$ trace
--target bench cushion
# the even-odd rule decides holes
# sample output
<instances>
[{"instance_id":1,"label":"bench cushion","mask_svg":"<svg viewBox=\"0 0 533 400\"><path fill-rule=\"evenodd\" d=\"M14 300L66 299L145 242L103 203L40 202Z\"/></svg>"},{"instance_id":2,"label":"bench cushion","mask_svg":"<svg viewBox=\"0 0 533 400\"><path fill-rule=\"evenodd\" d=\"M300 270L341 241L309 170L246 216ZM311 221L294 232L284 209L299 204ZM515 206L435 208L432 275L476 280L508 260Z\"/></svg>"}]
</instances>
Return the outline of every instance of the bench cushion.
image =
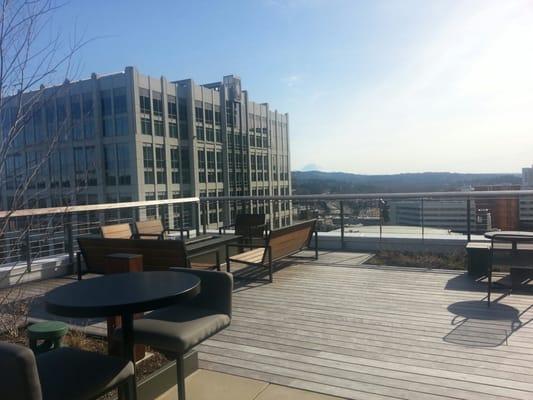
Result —
<instances>
[{"instance_id":1,"label":"bench cushion","mask_svg":"<svg viewBox=\"0 0 533 400\"><path fill-rule=\"evenodd\" d=\"M260 248L254 249L229 257L231 261L247 263L251 263L258 264L262 263L264 255L265 250L264 246Z\"/></svg>"}]
</instances>

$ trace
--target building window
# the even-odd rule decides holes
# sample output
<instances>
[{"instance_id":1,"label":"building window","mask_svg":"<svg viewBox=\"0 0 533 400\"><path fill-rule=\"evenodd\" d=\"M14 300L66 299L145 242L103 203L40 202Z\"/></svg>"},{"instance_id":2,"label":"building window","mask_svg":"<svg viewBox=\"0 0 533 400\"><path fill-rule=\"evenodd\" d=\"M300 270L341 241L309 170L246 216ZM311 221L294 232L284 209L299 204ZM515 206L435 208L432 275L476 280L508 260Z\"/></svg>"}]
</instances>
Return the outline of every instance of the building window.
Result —
<instances>
[{"instance_id":1,"label":"building window","mask_svg":"<svg viewBox=\"0 0 533 400\"><path fill-rule=\"evenodd\" d=\"M149 92L147 89L140 88L139 91L139 95L140 109L141 113L150 114L151 112L151 108Z\"/></svg>"},{"instance_id":2,"label":"building window","mask_svg":"<svg viewBox=\"0 0 533 400\"><path fill-rule=\"evenodd\" d=\"M111 90L105 90L100 92L101 102L101 108L102 116L108 116L112 115L112 101Z\"/></svg>"},{"instance_id":3,"label":"building window","mask_svg":"<svg viewBox=\"0 0 533 400\"><path fill-rule=\"evenodd\" d=\"M198 161L199 169L204 169L206 168L205 151L203 150L198 150Z\"/></svg>"},{"instance_id":4,"label":"building window","mask_svg":"<svg viewBox=\"0 0 533 400\"><path fill-rule=\"evenodd\" d=\"M157 92L152 92L152 96L153 108L154 115L158 116L162 116L163 112L162 102L161 97L161 93Z\"/></svg>"},{"instance_id":5,"label":"building window","mask_svg":"<svg viewBox=\"0 0 533 400\"><path fill-rule=\"evenodd\" d=\"M222 133L221 129L217 129L215 130L216 142L218 143L222 143L223 139L222 138Z\"/></svg>"},{"instance_id":6,"label":"building window","mask_svg":"<svg viewBox=\"0 0 533 400\"><path fill-rule=\"evenodd\" d=\"M70 108L71 118L76 121L79 121L81 118L81 103L79 95L73 95L71 96L70 97Z\"/></svg>"},{"instance_id":7,"label":"building window","mask_svg":"<svg viewBox=\"0 0 533 400\"><path fill-rule=\"evenodd\" d=\"M195 100L195 118L196 122L201 123L203 123L204 119L203 108L202 106L202 102L197 100L196 102Z\"/></svg>"},{"instance_id":8,"label":"building window","mask_svg":"<svg viewBox=\"0 0 533 400\"><path fill-rule=\"evenodd\" d=\"M168 124L169 130L169 136L173 138L178 138L178 131L177 124L174 122L169 122L169 126Z\"/></svg>"},{"instance_id":9,"label":"building window","mask_svg":"<svg viewBox=\"0 0 533 400\"><path fill-rule=\"evenodd\" d=\"M122 114L127 113L127 109L126 88L124 87L120 87L122 88L117 88L113 89L113 96L114 110L115 114Z\"/></svg>"},{"instance_id":10,"label":"building window","mask_svg":"<svg viewBox=\"0 0 533 400\"><path fill-rule=\"evenodd\" d=\"M221 123L221 117L220 106L216 105L214 106L215 114L215 123L216 125L220 125Z\"/></svg>"},{"instance_id":11,"label":"building window","mask_svg":"<svg viewBox=\"0 0 533 400\"><path fill-rule=\"evenodd\" d=\"M201 126L197 126L196 129L196 134L197 140L205 140L204 132L204 128Z\"/></svg>"},{"instance_id":12,"label":"building window","mask_svg":"<svg viewBox=\"0 0 533 400\"><path fill-rule=\"evenodd\" d=\"M157 207L155 206L147 206L146 209L146 216L149 218L155 218L157 215ZM146 192L145 195L145 200L147 201L151 201L156 200L154 192Z\"/></svg>"},{"instance_id":13,"label":"building window","mask_svg":"<svg viewBox=\"0 0 533 400\"><path fill-rule=\"evenodd\" d=\"M102 124L103 136L105 137L109 137L114 136L114 128L113 121L112 117L106 117L102 119Z\"/></svg>"},{"instance_id":14,"label":"building window","mask_svg":"<svg viewBox=\"0 0 533 400\"><path fill-rule=\"evenodd\" d=\"M215 138L214 136L214 132L213 128L206 128L206 140L209 141L214 142Z\"/></svg>"},{"instance_id":15,"label":"building window","mask_svg":"<svg viewBox=\"0 0 533 400\"><path fill-rule=\"evenodd\" d=\"M119 185L131 185L131 179L130 170L131 172L130 162L129 145L126 143L120 143L116 145L117 151L117 155L118 177L119 177L118 181Z\"/></svg>"},{"instance_id":16,"label":"building window","mask_svg":"<svg viewBox=\"0 0 533 400\"><path fill-rule=\"evenodd\" d=\"M148 135L152 135L152 128L151 119L149 118L141 117L141 130L142 134Z\"/></svg>"},{"instance_id":17,"label":"building window","mask_svg":"<svg viewBox=\"0 0 533 400\"><path fill-rule=\"evenodd\" d=\"M171 95L169 95L167 96L168 100L167 104L168 108L168 114L169 118L177 119L177 110L176 97Z\"/></svg>"},{"instance_id":18,"label":"building window","mask_svg":"<svg viewBox=\"0 0 533 400\"><path fill-rule=\"evenodd\" d=\"M159 184L166 184L166 165L165 148L161 146L157 146L155 149L156 157L156 161L157 183Z\"/></svg>"},{"instance_id":19,"label":"building window","mask_svg":"<svg viewBox=\"0 0 533 400\"><path fill-rule=\"evenodd\" d=\"M82 96L83 109L83 113L84 117L93 117L94 113L93 106L93 94L91 93L83 93Z\"/></svg>"},{"instance_id":20,"label":"building window","mask_svg":"<svg viewBox=\"0 0 533 400\"><path fill-rule=\"evenodd\" d=\"M84 128L83 126L85 140L86 139L93 139L95 136L95 126L94 119L93 117L89 117L84 120Z\"/></svg>"},{"instance_id":21,"label":"building window","mask_svg":"<svg viewBox=\"0 0 533 400\"><path fill-rule=\"evenodd\" d=\"M180 122L185 122L186 124L188 120L187 107L187 100L183 98L179 98L178 101L179 118Z\"/></svg>"},{"instance_id":22,"label":"building window","mask_svg":"<svg viewBox=\"0 0 533 400\"><path fill-rule=\"evenodd\" d=\"M111 144L112 145L104 145L104 161L105 177L106 185L117 185L117 163L116 156L115 145Z\"/></svg>"},{"instance_id":23,"label":"building window","mask_svg":"<svg viewBox=\"0 0 533 400\"><path fill-rule=\"evenodd\" d=\"M144 176L145 184L155 184L154 171L154 163L153 150L152 145L143 145L143 156Z\"/></svg>"},{"instance_id":24,"label":"building window","mask_svg":"<svg viewBox=\"0 0 533 400\"><path fill-rule=\"evenodd\" d=\"M171 172L171 179L173 184L176 184L180 183L179 170L179 150L176 148L171 148L170 150Z\"/></svg>"},{"instance_id":25,"label":"building window","mask_svg":"<svg viewBox=\"0 0 533 400\"><path fill-rule=\"evenodd\" d=\"M213 124L213 105L209 103L205 103L205 122L208 124Z\"/></svg>"},{"instance_id":26,"label":"building window","mask_svg":"<svg viewBox=\"0 0 533 400\"><path fill-rule=\"evenodd\" d=\"M187 184L191 183L190 182L190 167L189 150L186 148L182 148L181 151L181 161L182 179L182 183Z\"/></svg>"},{"instance_id":27,"label":"building window","mask_svg":"<svg viewBox=\"0 0 533 400\"><path fill-rule=\"evenodd\" d=\"M118 136L124 136L128 135L128 116L126 115L119 115L115 116L115 134Z\"/></svg>"},{"instance_id":28,"label":"building window","mask_svg":"<svg viewBox=\"0 0 533 400\"><path fill-rule=\"evenodd\" d=\"M189 136L188 131L188 124L185 122L180 122L179 125L179 135L182 140L188 140Z\"/></svg>"},{"instance_id":29,"label":"building window","mask_svg":"<svg viewBox=\"0 0 533 400\"><path fill-rule=\"evenodd\" d=\"M164 136L164 126L163 121L159 120L154 120L154 132L155 136Z\"/></svg>"}]
</instances>

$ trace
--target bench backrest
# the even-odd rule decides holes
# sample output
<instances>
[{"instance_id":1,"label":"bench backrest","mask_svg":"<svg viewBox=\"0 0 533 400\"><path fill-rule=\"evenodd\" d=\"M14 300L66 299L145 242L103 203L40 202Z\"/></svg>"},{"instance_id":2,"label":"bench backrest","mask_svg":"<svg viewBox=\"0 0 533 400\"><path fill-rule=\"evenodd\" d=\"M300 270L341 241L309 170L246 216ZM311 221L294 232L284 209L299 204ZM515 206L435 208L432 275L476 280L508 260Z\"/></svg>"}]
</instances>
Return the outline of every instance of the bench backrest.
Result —
<instances>
[{"instance_id":1,"label":"bench backrest","mask_svg":"<svg viewBox=\"0 0 533 400\"><path fill-rule=\"evenodd\" d=\"M101 234L103 238L113 238L130 239L133 234L131 227L129 223L120 223L122 224L106 225L100 227Z\"/></svg>"},{"instance_id":2,"label":"bench backrest","mask_svg":"<svg viewBox=\"0 0 533 400\"><path fill-rule=\"evenodd\" d=\"M258 237L263 238L265 230L265 222L266 218L265 214L238 214L235 218L235 235L241 235L247 237Z\"/></svg>"},{"instance_id":3,"label":"bench backrest","mask_svg":"<svg viewBox=\"0 0 533 400\"><path fill-rule=\"evenodd\" d=\"M135 222L137 234L142 240L142 235L145 234L156 235L160 235L164 232L164 228L160 219L149 219L151 220L139 221ZM158 239L154 236L150 237L147 236L143 239Z\"/></svg>"},{"instance_id":4,"label":"bench backrest","mask_svg":"<svg viewBox=\"0 0 533 400\"><path fill-rule=\"evenodd\" d=\"M309 246L312 237L315 230L316 220L311 220L270 231L267 243L271 248L272 256L273 261L289 256L298 252ZM268 261L268 255L266 250L262 261L264 262Z\"/></svg>"},{"instance_id":5,"label":"bench backrest","mask_svg":"<svg viewBox=\"0 0 533 400\"><path fill-rule=\"evenodd\" d=\"M88 272L105 273L104 267L105 257L110 254L117 253L140 254L143 256L143 269L146 271L165 270L171 267L188 267L187 259L187 255L184 243L180 240L157 240L132 239L98 238L87 237L85 238L78 238L78 243L86 264Z\"/></svg>"}]
</instances>

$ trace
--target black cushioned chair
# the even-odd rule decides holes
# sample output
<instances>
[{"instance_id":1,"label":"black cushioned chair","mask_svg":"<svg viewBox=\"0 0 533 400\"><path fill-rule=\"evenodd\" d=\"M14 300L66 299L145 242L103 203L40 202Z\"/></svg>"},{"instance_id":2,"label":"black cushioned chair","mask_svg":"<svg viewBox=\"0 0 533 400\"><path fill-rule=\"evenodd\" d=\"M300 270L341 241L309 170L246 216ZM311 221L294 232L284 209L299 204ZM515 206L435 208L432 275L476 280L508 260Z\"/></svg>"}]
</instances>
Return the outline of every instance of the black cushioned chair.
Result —
<instances>
[{"instance_id":1,"label":"black cushioned chair","mask_svg":"<svg viewBox=\"0 0 533 400\"><path fill-rule=\"evenodd\" d=\"M136 342L148 345L167 354L171 354L176 357L178 394L180 400L185 400L184 355L194 347L231 324L233 279L230 274L223 272L193 270L185 268L172 268L173 271L189 273L198 276L201 280L201 293L190 300L171 307L156 310L148 314L142 319L134 320L134 337Z\"/></svg>"},{"instance_id":2,"label":"black cushioned chair","mask_svg":"<svg viewBox=\"0 0 533 400\"><path fill-rule=\"evenodd\" d=\"M0 341L0 399L7 400L86 400L94 399L122 384L128 384L128 389L134 396L135 390L134 366L132 362L120 358L69 348L60 348L37 356L27 347Z\"/></svg>"}]
</instances>

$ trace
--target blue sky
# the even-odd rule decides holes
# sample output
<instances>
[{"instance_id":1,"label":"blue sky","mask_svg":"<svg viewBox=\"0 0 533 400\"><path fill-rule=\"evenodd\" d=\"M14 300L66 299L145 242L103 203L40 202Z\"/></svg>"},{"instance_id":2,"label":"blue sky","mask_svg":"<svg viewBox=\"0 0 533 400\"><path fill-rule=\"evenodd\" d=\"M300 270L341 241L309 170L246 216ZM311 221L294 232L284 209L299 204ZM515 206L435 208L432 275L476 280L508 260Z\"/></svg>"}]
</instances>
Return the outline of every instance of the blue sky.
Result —
<instances>
[{"instance_id":1,"label":"blue sky","mask_svg":"<svg viewBox=\"0 0 533 400\"><path fill-rule=\"evenodd\" d=\"M71 1L62 8L54 18L54 25L72 36L73 28L94 40L82 50L78 77L86 77L92 72L114 72L134 64L142 73L174 79L192 78L199 83L210 82L232 73L239 75L253 99L290 114L292 169L300 169L313 164L321 169L362 173L387 173L433 171L476 172L518 172L533 161L533 0L414 1L308 0L190 1Z\"/></svg>"}]
</instances>

